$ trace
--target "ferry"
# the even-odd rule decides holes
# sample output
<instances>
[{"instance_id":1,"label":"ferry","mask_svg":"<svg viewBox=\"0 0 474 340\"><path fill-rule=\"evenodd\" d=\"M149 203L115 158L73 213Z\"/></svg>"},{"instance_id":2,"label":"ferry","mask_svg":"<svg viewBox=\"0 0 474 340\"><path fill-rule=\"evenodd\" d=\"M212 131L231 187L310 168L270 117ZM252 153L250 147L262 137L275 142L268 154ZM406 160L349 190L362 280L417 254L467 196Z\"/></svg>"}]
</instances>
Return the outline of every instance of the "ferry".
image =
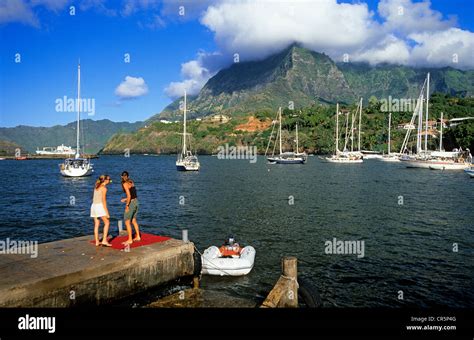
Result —
<instances>
[{"instance_id":1,"label":"ferry","mask_svg":"<svg viewBox=\"0 0 474 340\"><path fill-rule=\"evenodd\" d=\"M66 146L62 144L56 147L43 147L42 150L37 149L36 152L37 155L74 155L76 151L69 146L67 146Z\"/></svg>"}]
</instances>

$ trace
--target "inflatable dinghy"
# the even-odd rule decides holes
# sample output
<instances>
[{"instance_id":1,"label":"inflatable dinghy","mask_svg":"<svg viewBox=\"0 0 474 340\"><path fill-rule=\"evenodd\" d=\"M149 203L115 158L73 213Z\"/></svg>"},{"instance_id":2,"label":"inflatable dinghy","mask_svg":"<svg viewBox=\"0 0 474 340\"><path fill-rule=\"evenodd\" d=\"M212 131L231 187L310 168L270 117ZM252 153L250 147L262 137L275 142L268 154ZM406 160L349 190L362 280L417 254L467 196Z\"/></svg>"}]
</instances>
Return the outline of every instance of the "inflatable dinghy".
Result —
<instances>
[{"instance_id":1,"label":"inflatable dinghy","mask_svg":"<svg viewBox=\"0 0 474 340\"><path fill-rule=\"evenodd\" d=\"M254 263L256 252L252 246L246 246L240 251L240 255L228 256L223 256L219 248L215 246L211 246L205 250L202 256L202 274L224 276L240 276L247 275L252 270Z\"/></svg>"}]
</instances>

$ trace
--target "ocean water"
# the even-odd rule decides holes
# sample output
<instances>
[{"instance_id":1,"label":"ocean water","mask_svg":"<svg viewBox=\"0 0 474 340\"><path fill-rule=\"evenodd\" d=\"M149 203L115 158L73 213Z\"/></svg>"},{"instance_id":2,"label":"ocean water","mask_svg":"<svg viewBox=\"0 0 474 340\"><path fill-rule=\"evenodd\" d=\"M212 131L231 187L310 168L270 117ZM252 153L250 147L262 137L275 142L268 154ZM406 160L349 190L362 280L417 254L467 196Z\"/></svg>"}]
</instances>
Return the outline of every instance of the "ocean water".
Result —
<instances>
[{"instance_id":1,"label":"ocean water","mask_svg":"<svg viewBox=\"0 0 474 340\"><path fill-rule=\"evenodd\" d=\"M201 252L210 245L220 245L230 233L241 243L254 246L257 251L254 269L248 276L235 278L204 277L202 283L204 288L259 301L269 291L280 275L281 256L296 256L299 261L299 274L311 280L318 287L324 306L355 307L474 307L474 181L462 172L447 172L405 168L402 164L368 160L361 164L352 165L324 163L316 157L309 157L306 165L270 165L260 156L254 165L247 160L222 160L209 156L200 156L202 169L198 172L176 172L174 156L132 156L128 158L120 156L106 156L93 160L96 172L92 177L71 179L59 175L58 160L0 161L0 169L3 180L3 191L0 197L0 239L36 240L42 242L92 234L93 224L89 212L95 178L100 174L109 174L114 182L109 186L108 199L113 231L123 214L120 173L126 169L136 184L140 203L138 219L143 231L180 238L182 229L189 229L189 237ZM364 241L364 258L353 254L326 254L326 242L334 240ZM397 298L403 291L403 301Z\"/></svg>"}]
</instances>

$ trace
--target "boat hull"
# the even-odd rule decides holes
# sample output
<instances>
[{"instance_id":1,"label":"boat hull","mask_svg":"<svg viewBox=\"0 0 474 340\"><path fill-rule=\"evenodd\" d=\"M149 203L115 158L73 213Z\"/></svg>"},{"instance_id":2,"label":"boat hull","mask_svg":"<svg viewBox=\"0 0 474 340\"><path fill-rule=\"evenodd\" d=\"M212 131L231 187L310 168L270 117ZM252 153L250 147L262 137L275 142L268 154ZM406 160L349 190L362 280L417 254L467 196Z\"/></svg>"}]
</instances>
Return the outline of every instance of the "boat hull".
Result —
<instances>
[{"instance_id":1,"label":"boat hull","mask_svg":"<svg viewBox=\"0 0 474 340\"><path fill-rule=\"evenodd\" d=\"M378 158L382 161L387 162L400 162L400 161L399 157L393 156L385 156L381 158Z\"/></svg>"},{"instance_id":2,"label":"boat hull","mask_svg":"<svg viewBox=\"0 0 474 340\"><path fill-rule=\"evenodd\" d=\"M74 169L72 169L67 170L61 170L61 175L63 175L65 177L82 177L91 176L94 171L93 169L79 169L81 170Z\"/></svg>"},{"instance_id":3,"label":"boat hull","mask_svg":"<svg viewBox=\"0 0 474 340\"><path fill-rule=\"evenodd\" d=\"M370 159L382 159L383 157L382 155L376 154L363 154L363 159L367 160Z\"/></svg>"},{"instance_id":4,"label":"boat hull","mask_svg":"<svg viewBox=\"0 0 474 340\"><path fill-rule=\"evenodd\" d=\"M474 178L474 169L465 169L464 171L472 178Z\"/></svg>"},{"instance_id":5,"label":"boat hull","mask_svg":"<svg viewBox=\"0 0 474 340\"><path fill-rule=\"evenodd\" d=\"M351 159L345 158L331 157L327 157L326 156L325 161L330 163L347 164L358 164L363 163L363 159Z\"/></svg>"},{"instance_id":6,"label":"boat hull","mask_svg":"<svg viewBox=\"0 0 474 340\"><path fill-rule=\"evenodd\" d=\"M91 176L94 171L92 168L82 169L77 169L73 168L75 169L61 169L60 172L62 176L67 177L82 177Z\"/></svg>"},{"instance_id":7,"label":"boat hull","mask_svg":"<svg viewBox=\"0 0 474 340\"><path fill-rule=\"evenodd\" d=\"M93 171L93 166L88 159L82 158L77 158L73 159L66 159L64 163L59 165L60 167L60 172L62 176L67 177L83 177L92 175Z\"/></svg>"},{"instance_id":8,"label":"boat hull","mask_svg":"<svg viewBox=\"0 0 474 340\"><path fill-rule=\"evenodd\" d=\"M199 171L199 166L195 166L181 165L176 165L177 170L180 171Z\"/></svg>"},{"instance_id":9,"label":"boat hull","mask_svg":"<svg viewBox=\"0 0 474 340\"><path fill-rule=\"evenodd\" d=\"M239 257L225 258L221 257L220 249L215 246L212 246L205 250L202 256L202 274L208 275L227 276L240 276L247 275L253 268L256 253L255 249L251 246L244 247L241 252Z\"/></svg>"},{"instance_id":10,"label":"boat hull","mask_svg":"<svg viewBox=\"0 0 474 340\"><path fill-rule=\"evenodd\" d=\"M306 160L304 159L296 158L298 159L282 159L272 158L268 158L268 162L272 163L273 164L305 164Z\"/></svg>"},{"instance_id":11,"label":"boat hull","mask_svg":"<svg viewBox=\"0 0 474 340\"><path fill-rule=\"evenodd\" d=\"M190 163L180 162L176 162L176 167L178 171L199 171L200 167L200 164L198 163Z\"/></svg>"},{"instance_id":12,"label":"boat hull","mask_svg":"<svg viewBox=\"0 0 474 340\"><path fill-rule=\"evenodd\" d=\"M437 170L463 170L469 167L469 163L448 162L444 161L428 160L423 160L403 159L402 157L401 161L405 164L407 168L417 168Z\"/></svg>"},{"instance_id":13,"label":"boat hull","mask_svg":"<svg viewBox=\"0 0 474 340\"><path fill-rule=\"evenodd\" d=\"M468 168L469 166L468 164L458 163L448 163L444 164L434 164L429 166L430 169L433 170L464 170Z\"/></svg>"},{"instance_id":14,"label":"boat hull","mask_svg":"<svg viewBox=\"0 0 474 340\"><path fill-rule=\"evenodd\" d=\"M267 161L272 164L305 164L307 159L307 155L297 154L292 154L291 158L287 156L286 157L278 156L267 157Z\"/></svg>"}]
</instances>

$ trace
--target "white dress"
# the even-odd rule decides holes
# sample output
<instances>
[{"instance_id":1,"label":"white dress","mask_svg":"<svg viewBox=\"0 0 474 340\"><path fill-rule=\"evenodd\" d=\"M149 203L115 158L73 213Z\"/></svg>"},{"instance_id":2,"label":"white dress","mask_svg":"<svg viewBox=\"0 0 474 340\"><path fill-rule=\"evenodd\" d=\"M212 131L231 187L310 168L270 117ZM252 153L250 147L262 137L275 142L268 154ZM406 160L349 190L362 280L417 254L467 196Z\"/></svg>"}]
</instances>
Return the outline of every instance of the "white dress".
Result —
<instances>
[{"instance_id":1,"label":"white dress","mask_svg":"<svg viewBox=\"0 0 474 340\"><path fill-rule=\"evenodd\" d=\"M98 188L100 189L94 189L93 204L92 202L90 215L91 217L95 217L97 218L107 216L104 206L102 202L102 188Z\"/></svg>"}]
</instances>

